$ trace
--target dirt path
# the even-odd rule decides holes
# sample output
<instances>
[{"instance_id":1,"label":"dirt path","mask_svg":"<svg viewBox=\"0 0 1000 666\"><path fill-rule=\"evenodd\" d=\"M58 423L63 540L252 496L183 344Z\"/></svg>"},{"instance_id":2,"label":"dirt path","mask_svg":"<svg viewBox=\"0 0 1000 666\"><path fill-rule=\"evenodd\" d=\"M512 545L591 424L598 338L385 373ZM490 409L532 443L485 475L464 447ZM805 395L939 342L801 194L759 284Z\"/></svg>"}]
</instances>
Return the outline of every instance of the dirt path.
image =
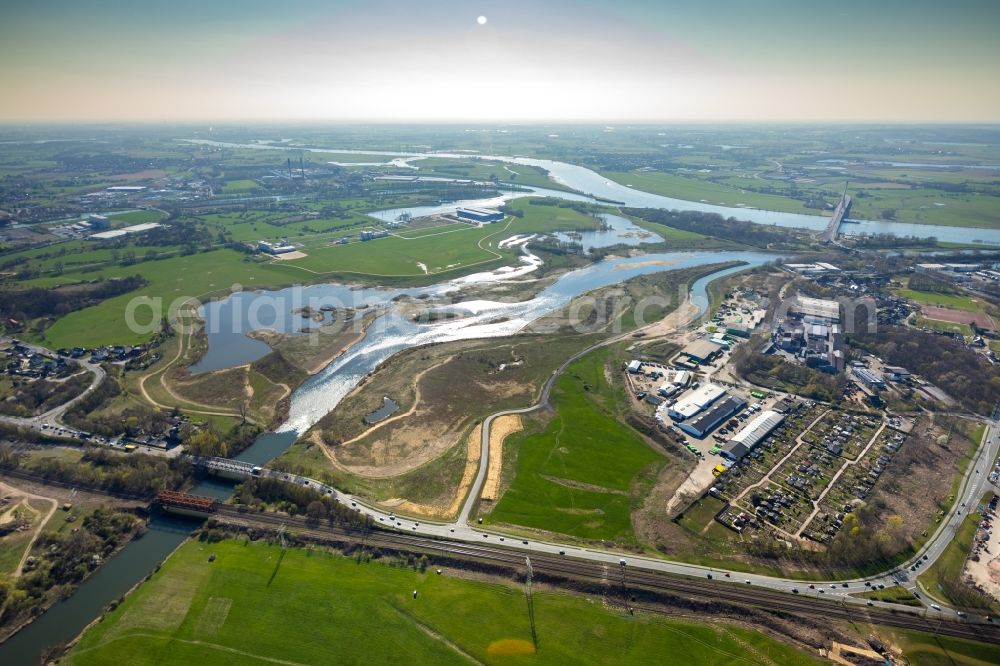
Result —
<instances>
[{"instance_id":1,"label":"dirt path","mask_svg":"<svg viewBox=\"0 0 1000 666\"><path fill-rule=\"evenodd\" d=\"M26 499L33 499L49 503L51 507L44 517L40 519L32 537L25 547L24 552L14 573L14 577L18 578L22 575L25 564L33 546L40 535L44 527L54 514L58 507L58 502L52 498L34 494L7 484L0 482L0 491L14 495L18 495ZM26 507L37 514L40 513L25 502Z\"/></svg>"},{"instance_id":2,"label":"dirt path","mask_svg":"<svg viewBox=\"0 0 1000 666\"><path fill-rule=\"evenodd\" d=\"M143 398L151 405L159 409L170 410L176 407L186 412L202 415L241 418L239 412L222 410L216 406L203 404L192 401L176 394L167 384L164 380L165 373L174 367L187 350L185 343L189 338L189 334L181 334L178 340L177 352L174 356L163 368L142 376L138 382L138 388ZM166 405L159 402L152 397L146 387L146 381L153 377L157 377L162 388L172 397L182 404L176 405ZM182 405L192 405L205 409L193 409Z\"/></svg>"},{"instance_id":3,"label":"dirt path","mask_svg":"<svg viewBox=\"0 0 1000 666\"><path fill-rule=\"evenodd\" d=\"M417 411L421 398L420 382L427 373L443 365L452 360L455 356L450 356L440 362L424 369L415 376L413 380L414 390L414 398L413 403L407 411L388 418L376 424L359 435L341 443L340 446L345 446L361 440L389 424L412 415ZM335 457L332 453L327 451L326 445L322 444L324 451L332 461Z\"/></svg>"},{"instance_id":4,"label":"dirt path","mask_svg":"<svg viewBox=\"0 0 1000 666\"><path fill-rule=\"evenodd\" d=\"M471 487L480 463L480 440L482 436L482 426L480 423L468 436L466 442L467 449L465 466L462 478L456 489L451 503L447 509L443 510L439 507L427 504L421 504L401 499L388 500L382 504L399 510L407 514L438 518L449 519L457 515L460 508Z\"/></svg>"},{"instance_id":5,"label":"dirt path","mask_svg":"<svg viewBox=\"0 0 1000 666\"><path fill-rule=\"evenodd\" d=\"M516 413L495 418L492 424L489 435L490 439L490 447L487 474L480 496L482 500L495 501L499 498L499 494L503 457L503 442L508 435L521 431L523 427L521 416Z\"/></svg>"}]
</instances>

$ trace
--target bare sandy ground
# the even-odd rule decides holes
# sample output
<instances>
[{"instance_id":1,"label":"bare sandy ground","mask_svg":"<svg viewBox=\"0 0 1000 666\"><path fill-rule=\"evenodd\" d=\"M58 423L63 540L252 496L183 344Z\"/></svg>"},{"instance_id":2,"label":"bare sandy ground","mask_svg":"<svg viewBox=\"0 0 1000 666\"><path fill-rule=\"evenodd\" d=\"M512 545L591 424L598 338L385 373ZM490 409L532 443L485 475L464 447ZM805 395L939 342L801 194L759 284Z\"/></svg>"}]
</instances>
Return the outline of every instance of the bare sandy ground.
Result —
<instances>
[{"instance_id":1,"label":"bare sandy ground","mask_svg":"<svg viewBox=\"0 0 1000 666\"><path fill-rule=\"evenodd\" d=\"M398 498L388 500L379 504L388 507L392 507L405 514L446 519L457 516L466 495L469 491L475 478L478 468L481 455L481 448L482 424L474 428L467 438L466 445L467 449L466 462L462 478L454 494L451 504L446 509L436 505L422 504Z\"/></svg>"},{"instance_id":2,"label":"bare sandy ground","mask_svg":"<svg viewBox=\"0 0 1000 666\"><path fill-rule=\"evenodd\" d=\"M503 443L506 437L523 429L523 424L519 414L500 416L492 421L490 433L490 452L487 473L481 493L482 500L496 501L499 497L503 455Z\"/></svg>"},{"instance_id":3,"label":"bare sandy ground","mask_svg":"<svg viewBox=\"0 0 1000 666\"><path fill-rule=\"evenodd\" d=\"M305 257L309 256L305 253L300 251L294 251L281 254L275 255L275 259L279 261L285 261L305 258Z\"/></svg>"},{"instance_id":4,"label":"bare sandy ground","mask_svg":"<svg viewBox=\"0 0 1000 666\"><path fill-rule=\"evenodd\" d=\"M966 563L964 574L971 577L973 581L994 598L1000 600L1000 530L994 527L989 540L984 549L980 551L980 559L977 563L969 559Z\"/></svg>"},{"instance_id":5,"label":"bare sandy ground","mask_svg":"<svg viewBox=\"0 0 1000 666\"><path fill-rule=\"evenodd\" d=\"M706 455L704 459L699 460L697 465L679 487L668 503L666 511L668 515L672 516L676 510L687 504L693 498L700 496L705 490L711 486L715 478L712 469L723 460L716 456Z\"/></svg>"},{"instance_id":6,"label":"bare sandy ground","mask_svg":"<svg viewBox=\"0 0 1000 666\"><path fill-rule=\"evenodd\" d=\"M646 337L652 338L678 334L687 331L699 312L697 308L688 297L681 305L658 322L643 329ZM682 345L686 340L675 340Z\"/></svg>"},{"instance_id":7,"label":"bare sandy ground","mask_svg":"<svg viewBox=\"0 0 1000 666\"><path fill-rule=\"evenodd\" d=\"M677 262L673 260L664 260L650 260L630 262L625 262L615 266L614 270L621 271L650 266L664 266L664 267L673 265Z\"/></svg>"}]
</instances>

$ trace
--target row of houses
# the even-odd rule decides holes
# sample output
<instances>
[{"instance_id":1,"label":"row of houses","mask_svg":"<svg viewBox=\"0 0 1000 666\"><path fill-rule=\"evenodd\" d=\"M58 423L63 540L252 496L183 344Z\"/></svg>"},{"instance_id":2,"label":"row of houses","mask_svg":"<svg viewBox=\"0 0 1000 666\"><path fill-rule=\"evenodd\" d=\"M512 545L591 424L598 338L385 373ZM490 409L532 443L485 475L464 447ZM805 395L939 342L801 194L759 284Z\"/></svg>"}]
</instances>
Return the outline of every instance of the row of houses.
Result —
<instances>
[{"instance_id":1,"label":"row of houses","mask_svg":"<svg viewBox=\"0 0 1000 666\"><path fill-rule=\"evenodd\" d=\"M7 352L8 360L5 368L8 375L32 378L42 378L65 375L77 366L58 356L54 358L36 351L16 341Z\"/></svg>"}]
</instances>

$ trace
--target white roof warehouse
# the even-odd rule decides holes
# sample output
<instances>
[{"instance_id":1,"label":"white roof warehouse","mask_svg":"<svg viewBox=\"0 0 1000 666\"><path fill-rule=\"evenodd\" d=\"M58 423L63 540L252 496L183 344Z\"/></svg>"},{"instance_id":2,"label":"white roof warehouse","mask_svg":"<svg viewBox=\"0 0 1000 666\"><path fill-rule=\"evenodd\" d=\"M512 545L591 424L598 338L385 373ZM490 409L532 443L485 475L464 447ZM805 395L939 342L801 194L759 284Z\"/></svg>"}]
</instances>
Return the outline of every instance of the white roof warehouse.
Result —
<instances>
[{"instance_id":1,"label":"white roof warehouse","mask_svg":"<svg viewBox=\"0 0 1000 666\"><path fill-rule=\"evenodd\" d=\"M695 415L706 408L726 393L721 386L707 383L676 402L668 411L669 416L675 420L680 421Z\"/></svg>"},{"instance_id":2,"label":"white roof warehouse","mask_svg":"<svg viewBox=\"0 0 1000 666\"><path fill-rule=\"evenodd\" d=\"M762 412L748 422L740 431L736 433L722 449L720 453L731 460L738 460L749 452L784 420L784 415L771 410L767 410Z\"/></svg>"}]
</instances>

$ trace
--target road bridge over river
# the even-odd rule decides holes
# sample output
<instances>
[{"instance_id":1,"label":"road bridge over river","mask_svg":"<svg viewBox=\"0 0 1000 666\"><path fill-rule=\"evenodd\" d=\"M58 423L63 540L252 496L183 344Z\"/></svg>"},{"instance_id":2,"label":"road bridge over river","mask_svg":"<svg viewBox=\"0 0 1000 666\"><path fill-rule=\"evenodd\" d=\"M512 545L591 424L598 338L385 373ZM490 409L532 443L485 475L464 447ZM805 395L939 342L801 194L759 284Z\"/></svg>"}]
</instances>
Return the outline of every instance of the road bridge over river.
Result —
<instances>
[{"instance_id":1,"label":"road bridge over river","mask_svg":"<svg viewBox=\"0 0 1000 666\"><path fill-rule=\"evenodd\" d=\"M829 223L827 227L820 237L823 242L834 243L839 233L839 229L851 206L852 198L845 192L836 207Z\"/></svg>"}]
</instances>

